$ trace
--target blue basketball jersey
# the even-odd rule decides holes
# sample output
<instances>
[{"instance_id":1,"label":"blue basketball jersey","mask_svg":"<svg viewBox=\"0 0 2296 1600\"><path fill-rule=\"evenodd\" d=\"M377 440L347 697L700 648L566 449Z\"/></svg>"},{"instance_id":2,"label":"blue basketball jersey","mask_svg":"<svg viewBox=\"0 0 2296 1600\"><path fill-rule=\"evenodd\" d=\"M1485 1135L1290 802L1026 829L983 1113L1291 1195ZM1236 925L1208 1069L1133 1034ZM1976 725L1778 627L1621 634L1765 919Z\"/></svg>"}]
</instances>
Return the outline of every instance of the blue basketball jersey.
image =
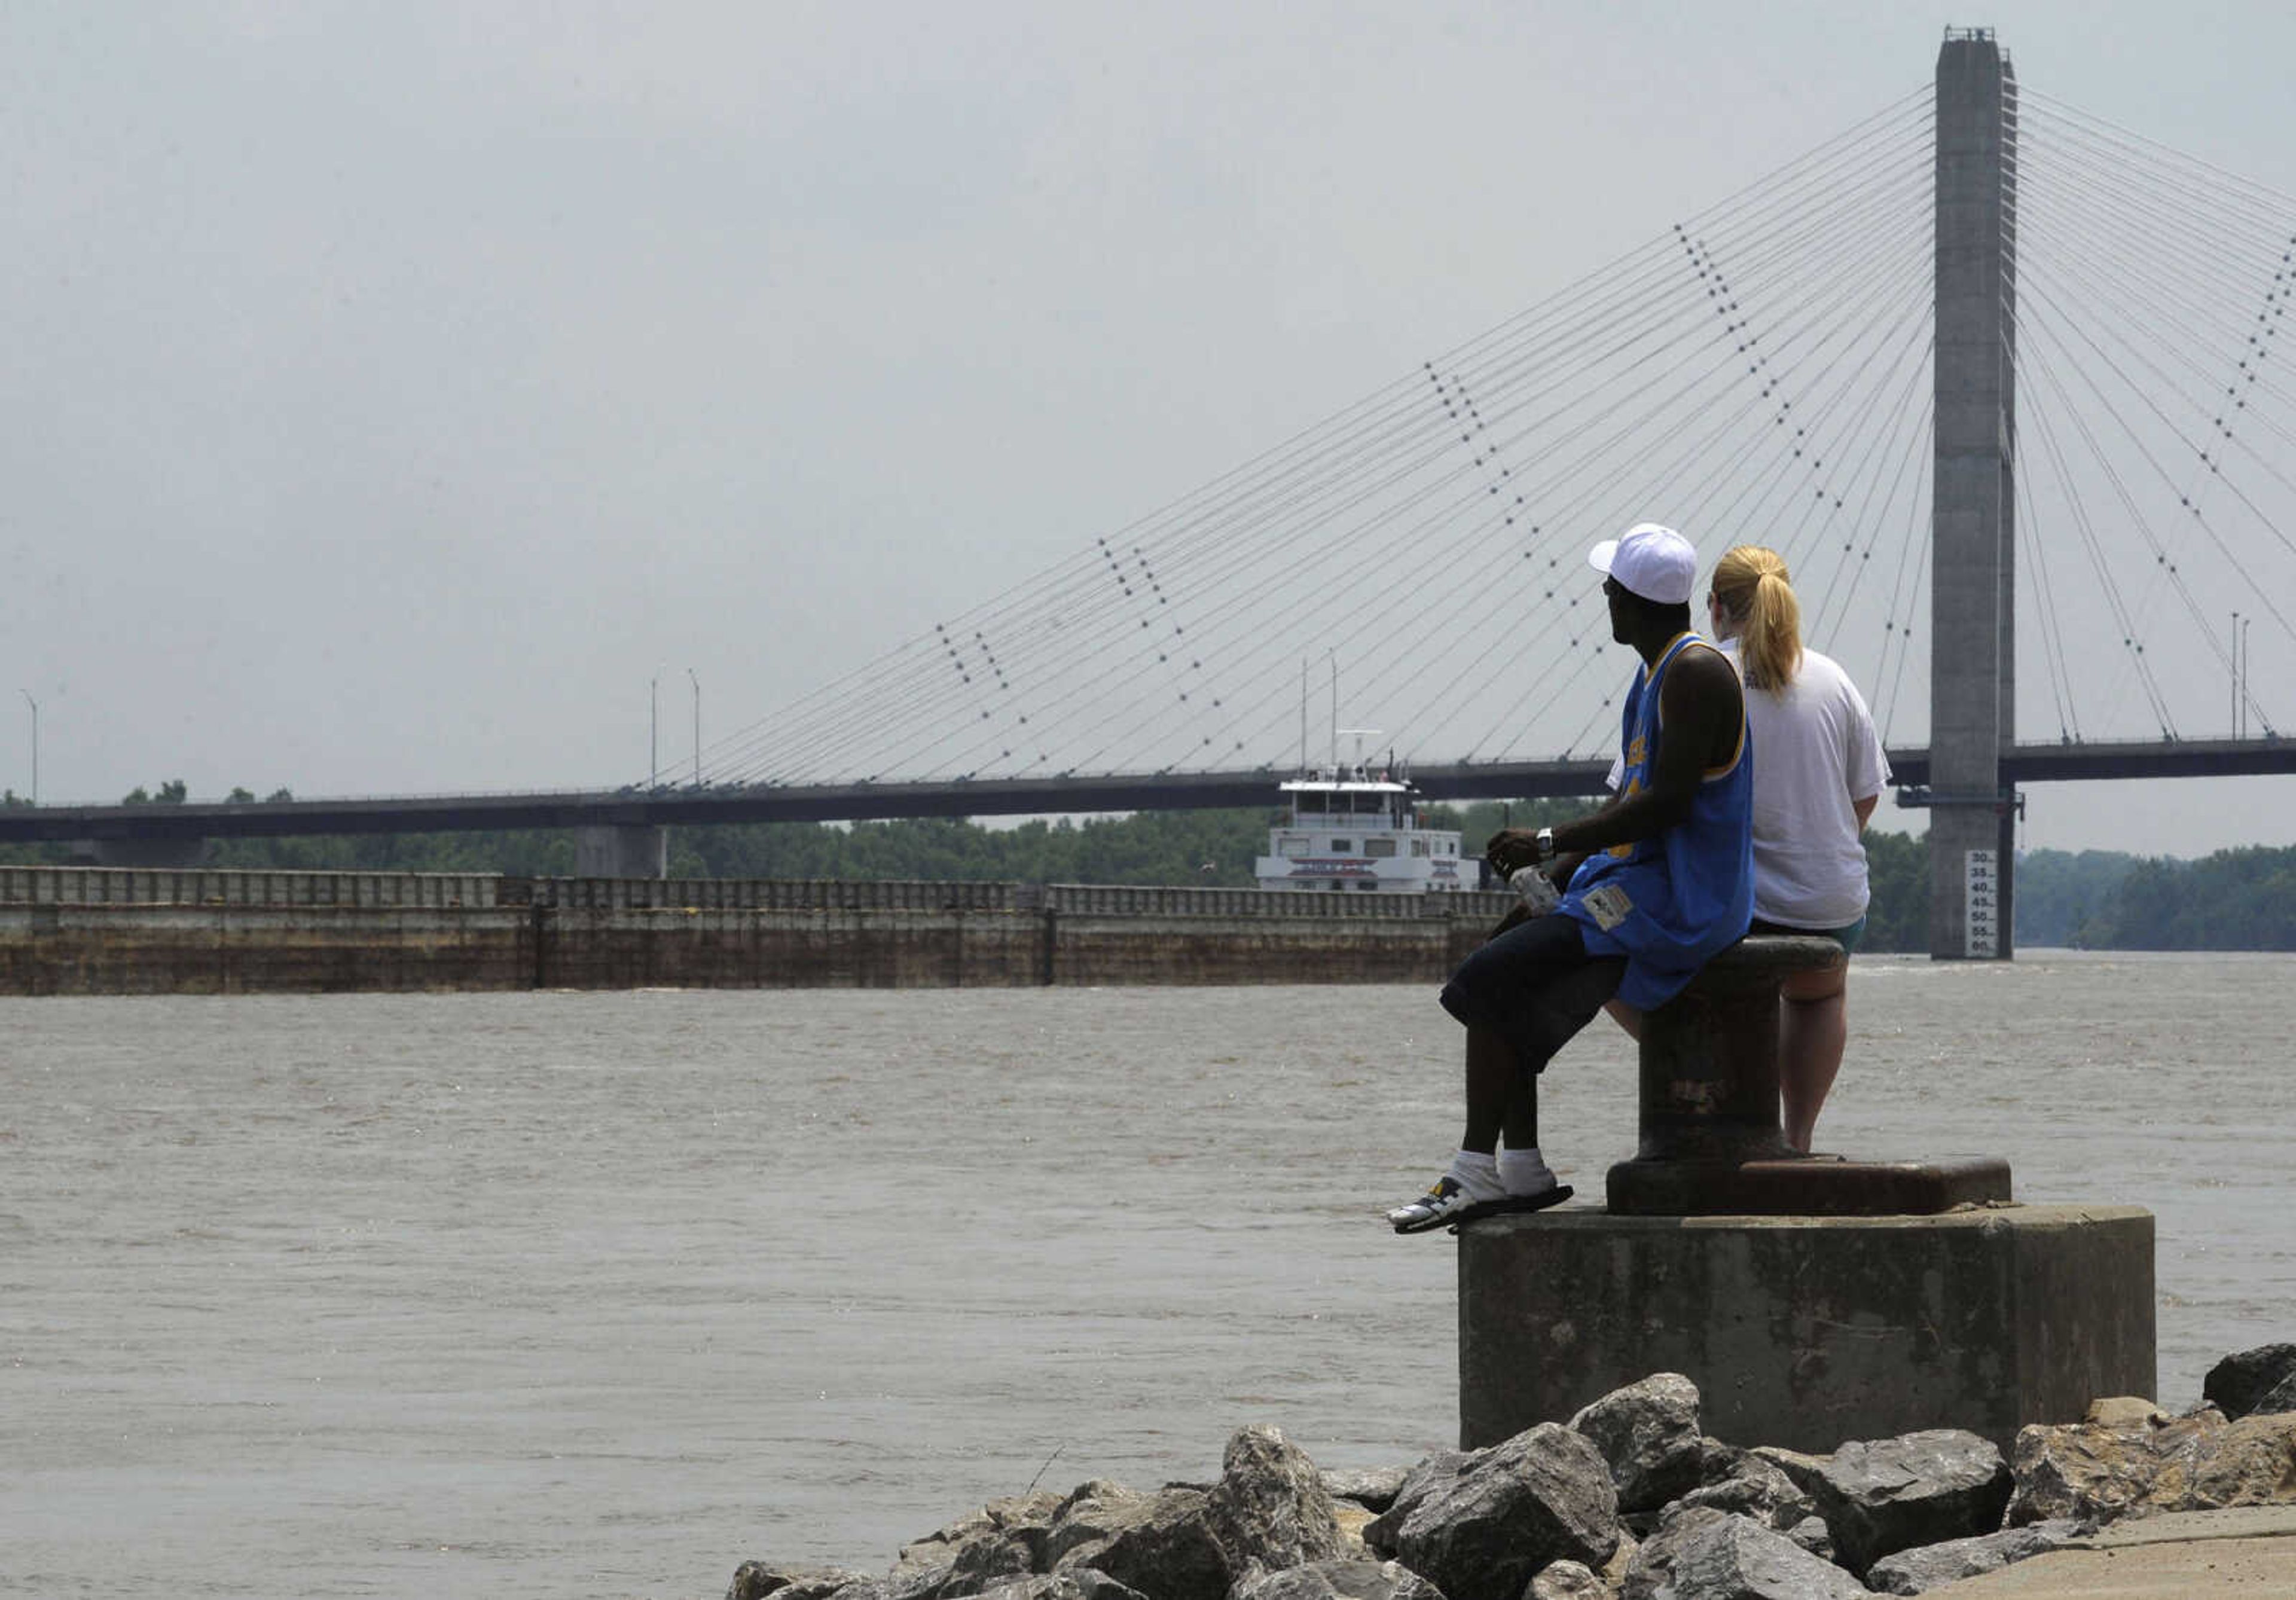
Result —
<instances>
[{"instance_id":1,"label":"blue basketball jersey","mask_svg":"<svg viewBox=\"0 0 2296 1600\"><path fill-rule=\"evenodd\" d=\"M1617 997L1644 1011L1672 998L1707 960L1744 935L1751 922L1753 894L1751 834L1752 755L1742 708L1737 743L1729 763L1706 770L1688 819L1657 836L1594 853L1575 872L1559 909L1580 922L1588 952L1628 958ZM1682 650L1712 647L1693 632L1673 639L1656 663L1643 667L1626 700L1622 718L1623 798L1648 787L1663 734L1660 701L1665 673Z\"/></svg>"}]
</instances>

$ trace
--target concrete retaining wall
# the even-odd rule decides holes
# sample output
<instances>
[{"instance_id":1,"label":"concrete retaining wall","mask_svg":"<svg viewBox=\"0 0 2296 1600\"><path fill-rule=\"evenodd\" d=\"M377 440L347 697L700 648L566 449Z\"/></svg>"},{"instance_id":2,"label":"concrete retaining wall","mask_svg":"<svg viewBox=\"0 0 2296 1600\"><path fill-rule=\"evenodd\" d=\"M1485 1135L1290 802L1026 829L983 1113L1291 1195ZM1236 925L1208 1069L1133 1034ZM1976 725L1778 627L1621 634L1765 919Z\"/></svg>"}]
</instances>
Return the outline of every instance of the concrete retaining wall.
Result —
<instances>
[{"instance_id":1,"label":"concrete retaining wall","mask_svg":"<svg viewBox=\"0 0 2296 1600\"><path fill-rule=\"evenodd\" d=\"M322 908L101 903L0 906L0 994L62 995L515 989L533 987L535 928L525 911L488 907L431 908L333 906Z\"/></svg>"},{"instance_id":2,"label":"concrete retaining wall","mask_svg":"<svg viewBox=\"0 0 2296 1600\"><path fill-rule=\"evenodd\" d=\"M981 882L508 878L486 875L0 867L0 994L199 993L554 988L1017 987L1047 984L1224 984L1439 981L1513 905L1508 894L1390 896Z\"/></svg>"}]
</instances>

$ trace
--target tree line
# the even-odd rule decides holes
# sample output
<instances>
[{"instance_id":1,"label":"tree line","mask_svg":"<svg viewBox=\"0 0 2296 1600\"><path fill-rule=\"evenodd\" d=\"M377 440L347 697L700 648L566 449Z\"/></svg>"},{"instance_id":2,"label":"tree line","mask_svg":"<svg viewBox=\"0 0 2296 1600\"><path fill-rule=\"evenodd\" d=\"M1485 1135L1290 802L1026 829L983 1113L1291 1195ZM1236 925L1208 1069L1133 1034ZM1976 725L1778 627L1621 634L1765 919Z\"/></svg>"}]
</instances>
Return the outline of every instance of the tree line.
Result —
<instances>
[{"instance_id":1,"label":"tree line","mask_svg":"<svg viewBox=\"0 0 2296 1600\"><path fill-rule=\"evenodd\" d=\"M1251 808L989 825L958 819L916 819L845 825L761 824L672 829L668 870L676 877L913 879L1249 887L1279 809ZM2296 849L2249 847L2189 860L2100 851L2037 850L2019 857L2015 890L2015 938L2020 946L2138 949L2296 950ZM245 869L459 872L568 877L576 870L573 836L565 829L215 841L206 866ZM1866 835L1873 897L1863 948L1887 953L1927 949L1929 872L1927 839L1877 829ZM1562 800L1426 807L1427 825L1458 828L1469 857L1502 825L1537 827L1582 814L1594 801ZM0 864L65 863L65 846L0 846ZM182 804L184 784L175 779L125 796L127 804ZM258 797L242 788L228 798L247 804ZM275 803L293 798L283 788L264 798ZM9 792L0 805L26 803Z\"/></svg>"}]
</instances>

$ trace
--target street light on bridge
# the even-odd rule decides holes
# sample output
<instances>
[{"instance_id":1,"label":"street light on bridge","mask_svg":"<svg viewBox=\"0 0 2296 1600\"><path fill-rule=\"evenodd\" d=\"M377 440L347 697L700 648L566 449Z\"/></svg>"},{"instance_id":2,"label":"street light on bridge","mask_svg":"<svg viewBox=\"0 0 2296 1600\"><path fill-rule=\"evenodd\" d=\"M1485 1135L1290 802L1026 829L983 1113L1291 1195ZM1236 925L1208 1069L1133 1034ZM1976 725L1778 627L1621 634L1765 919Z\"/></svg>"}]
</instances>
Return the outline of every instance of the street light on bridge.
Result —
<instances>
[{"instance_id":1,"label":"street light on bridge","mask_svg":"<svg viewBox=\"0 0 2296 1600\"><path fill-rule=\"evenodd\" d=\"M698 789L701 784L701 691L694 669L689 667L687 672L693 685L693 785Z\"/></svg>"},{"instance_id":2,"label":"street light on bridge","mask_svg":"<svg viewBox=\"0 0 2296 1600\"><path fill-rule=\"evenodd\" d=\"M20 690L30 709L31 740L30 784L30 802L37 806L38 799L38 706L37 702L27 691Z\"/></svg>"}]
</instances>

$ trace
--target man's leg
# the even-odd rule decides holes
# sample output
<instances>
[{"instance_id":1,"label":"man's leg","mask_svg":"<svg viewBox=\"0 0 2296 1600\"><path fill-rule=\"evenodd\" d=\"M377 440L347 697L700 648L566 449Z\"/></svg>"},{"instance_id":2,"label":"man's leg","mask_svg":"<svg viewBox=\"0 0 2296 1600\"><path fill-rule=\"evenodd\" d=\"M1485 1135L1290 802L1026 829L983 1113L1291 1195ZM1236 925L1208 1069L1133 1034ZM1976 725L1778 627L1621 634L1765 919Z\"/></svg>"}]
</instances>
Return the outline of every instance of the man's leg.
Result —
<instances>
[{"instance_id":1,"label":"man's leg","mask_svg":"<svg viewBox=\"0 0 2296 1600\"><path fill-rule=\"evenodd\" d=\"M1461 1147L1448 1169L1426 1195L1389 1214L1398 1231L1413 1232L1506 1208L1512 1185L1499 1177L1496 1150L1502 1132L1506 1135L1512 1177L1521 1180L1517 1201L1555 1187L1537 1151L1536 1076L1554 1053L1585 1024L1615 990L1625 964L1620 958L1589 956L1575 921L1551 915L1507 930L1469 957L1445 989L1441 1002L1467 1029L1464 1065L1466 1112Z\"/></svg>"},{"instance_id":2,"label":"man's leg","mask_svg":"<svg viewBox=\"0 0 2296 1600\"><path fill-rule=\"evenodd\" d=\"M1782 984L1779 1068L1784 1136L1793 1147L1807 1153L1811 1149L1816 1121L1840 1068L1846 1044L1846 972L1839 971L1791 974Z\"/></svg>"},{"instance_id":3,"label":"man's leg","mask_svg":"<svg viewBox=\"0 0 2296 1600\"><path fill-rule=\"evenodd\" d=\"M1535 1073L1525 1071L1514 1047L1504 1035L1490 1028L1471 1025L1467 1028L1464 1054L1465 1122L1461 1148L1468 1152L1493 1155L1503 1130L1507 1133L1509 1147L1520 1147L1515 1138L1526 1104L1534 1144L1536 1118Z\"/></svg>"},{"instance_id":4,"label":"man's leg","mask_svg":"<svg viewBox=\"0 0 2296 1600\"><path fill-rule=\"evenodd\" d=\"M1506 1102L1503 1121L1503 1143L1496 1159L1499 1181L1511 1201L1528 1202L1553 1195L1555 1202L1567 1197L1570 1191L1560 1187L1557 1178L1546 1163L1539 1146L1537 1072L1519 1072Z\"/></svg>"}]
</instances>

